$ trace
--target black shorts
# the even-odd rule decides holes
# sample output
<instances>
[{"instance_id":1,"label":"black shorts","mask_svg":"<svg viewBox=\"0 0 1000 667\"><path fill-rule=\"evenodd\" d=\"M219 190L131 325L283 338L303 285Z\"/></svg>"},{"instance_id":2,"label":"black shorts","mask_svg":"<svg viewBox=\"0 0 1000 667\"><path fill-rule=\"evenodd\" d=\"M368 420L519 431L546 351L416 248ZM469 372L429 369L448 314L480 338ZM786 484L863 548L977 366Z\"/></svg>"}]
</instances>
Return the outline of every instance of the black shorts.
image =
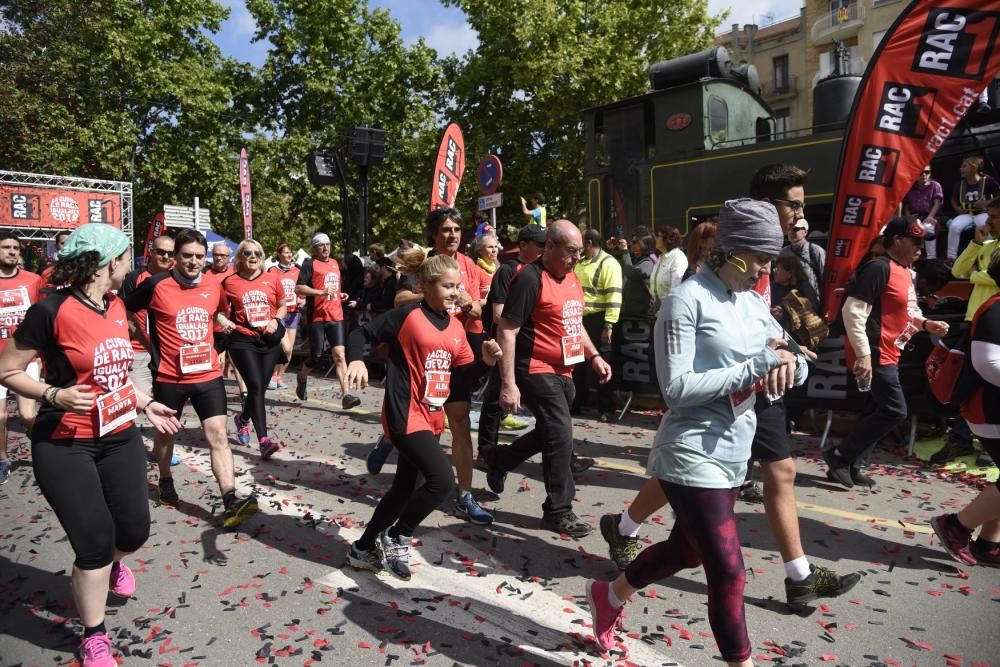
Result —
<instances>
[{"instance_id":1,"label":"black shorts","mask_svg":"<svg viewBox=\"0 0 1000 667\"><path fill-rule=\"evenodd\" d=\"M172 409L176 411L179 420L180 416L189 398L200 420L204 421L212 417L227 415L227 403L225 390L222 377L207 382L186 384L179 384L158 382L154 384L153 393L154 399Z\"/></svg>"},{"instance_id":2,"label":"black shorts","mask_svg":"<svg viewBox=\"0 0 1000 667\"><path fill-rule=\"evenodd\" d=\"M322 358L324 347L324 342L328 343L331 349L335 347L344 347L346 343L346 337L344 321L324 321L322 322L310 322L308 331L309 333L310 355L311 359L315 360Z\"/></svg>"},{"instance_id":3,"label":"black shorts","mask_svg":"<svg viewBox=\"0 0 1000 667\"><path fill-rule=\"evenodd\" d=\"M755 408L757 419L756 431L752 442L751 459L766 462L780 461L791 457L790 442L786 429L786 412L782 399L774 403L769 402L765 394L757 393Z\"/></svg>"}]
</instances>

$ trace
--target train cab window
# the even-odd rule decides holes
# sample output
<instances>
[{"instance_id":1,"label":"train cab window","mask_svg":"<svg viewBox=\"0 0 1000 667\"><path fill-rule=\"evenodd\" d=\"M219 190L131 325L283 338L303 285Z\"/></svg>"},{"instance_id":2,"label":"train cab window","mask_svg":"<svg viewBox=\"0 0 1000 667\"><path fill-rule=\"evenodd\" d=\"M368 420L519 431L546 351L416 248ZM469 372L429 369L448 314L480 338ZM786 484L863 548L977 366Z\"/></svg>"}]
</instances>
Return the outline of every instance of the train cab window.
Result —
<instances>
[{"instance_id":1,"label":"train cab window","mask_svg":"<svg viewBox=\"0 0 1000 667\"><path fill-rule=\"evenodd\" d=\"M709 126L709 137L712 143L721 143L727 140L728 124L728 106L725 100L714 95L709 98L708 104Z\"/></svg>"}]
</instances>

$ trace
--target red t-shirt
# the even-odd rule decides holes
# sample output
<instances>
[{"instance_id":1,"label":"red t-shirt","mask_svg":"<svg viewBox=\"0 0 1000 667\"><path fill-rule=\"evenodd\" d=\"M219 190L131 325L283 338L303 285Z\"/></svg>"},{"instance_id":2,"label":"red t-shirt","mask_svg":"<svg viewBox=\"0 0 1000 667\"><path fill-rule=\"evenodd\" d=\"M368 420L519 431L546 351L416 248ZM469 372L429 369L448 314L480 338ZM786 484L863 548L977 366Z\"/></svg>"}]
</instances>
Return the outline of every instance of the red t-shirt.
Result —
<instances>
[{"instance_id":1,"label":"red t-shirt","mask_svg":"<svg viewBox=\"0 0 1000 667\"><path fill-rule=\"evenodd\" d=\"M858 269L856 277L845 289L845 296L857 298L873 307L866 323L866 332L871 349L873 367L877 367L897 364L902 350L894 343L911 319L908 310L909 291L912 285L910 269L885 256L873 259ZM846 338L845 353L847 367L851 369L857 357L848 337Z\"/></svg>"},{"instance_id":2,"label":"red t-shirt","mask_svg":"<svg viewBox=\"0 0 1000 667\"><path fill-rule=\"evenodd\" d=\"M289 314L293 313L297 311L297 297L295 293L295 289L300 273L300 267L293 265L288 271L284 271L277 266L271 266L267 273L274 274L278 279L283 291L283 303L286 307Z\"/></svg>"},{"instance_id":3,"label":"red t-shirt","mask_svg":"<svg viewBox=\"0 0 1000 667\"><path fill-rule=\"evenodd\" d=\"M125 278L119 291L119 295L122 299L127 301L128 297L132 293L146 280L152 276L147 270L129 272ZM128 310L132 313L136 327L140 328L148 337L149 333L149 328L147 318L147 313L145 309L137 310L130 308ZM134 351L139 352L145 352L147 351L143 344L133 336L130 336L131 343Z\"/></svg>"},{"instance_id":4,"label":"red t-shirt","mask_svg":"<svg viewBox=\"0 0 1000 667\"><path fill-rule=\"evenodd\" d=\"M461 289L467 292L474 301L482 298L481 294L484 288L488 294L489 286L489 280L483 278L483 272L470 257L458 252L454 258L458 262L461 279ZM481 319L468 319L458 306L454 305L449 310L450 314L462 323L466 332L473 334L483 333L484 329Z\"/></svg>"},{"instance_id":5,"label":"red t-shirt","mask_svg":"<svg viewBox=\"0 0 1000 667\"><path fill-rule=\"evenodd\" d=\"M577 276L571 272L560 279L546 271L540 260L524 267L511 282L502 316L520 325L516 343L516 369L520 374L543 373L572 376L572 366L585 360L583 337L585 333L582 322L584 302L584 294Z\"/></svg>"},{"instance_id":6,"label":"red t-shirt","mask_svg":"<svg viewBox=\"0 0 1000 667\"><path fill-rule=\"evenodd\" d=\"M234 269L232 265L227 265L224 271L217 272L210 267L203 272L203 279L206 278L212 279L221 285L222 282L225 278L234 273ZM213 325L213 332L221 334L223 331L222 327L216 321Z\"/></svg>"},{"instance_id":7,"label":"red t-shirt","mask_svg":"<svg viewBox=\"0 0 1000 667\"><path fill-rule=\"evenodd\" d=\"M262 332L270 320L274 319L284 297L283 290L274 274L263 272L253 279L247 279L235 273L227 277L221 282L228 304L229 317L236 325L236 330L244 335L253 336Z\"/></svg>"},{"instance_id":8,"label":"red t-shirt","mask_svg":"<svg viewBox=\"0 0 1000 667\"><path fill-rule=\"evenodd\" d=\"M107 310L103 315L66 290L62 290L43 299L29 309L13 338L24 346L39 351L45 367L45 381L50 385L66 388L76 385L86 385L99 394L108 394L108 403L114 410L112 416L126 414L134 410L136 402L133 394L130 408L123 410L113 392L127 393L134 355L129 339L125 306L121 299L111 294L106 296ZM32 440L99 439L99 405L87 414L69 413L43 402L32 435ZM135 418L129 418L105 434L110 435L120 433L133 425Z\"/></svg>"},{"instance_id":9,"label":"red t-shirt","mask_svg":"<svg viewBox=\"0 0 1000 667\"><path fill-rule=\"evenodd\" d=\"M39 275L19 268L13 276L7 277L0 276L0 353L5 347L22 321L30 306L38 302L41 298L41 290L44 286L43 280Z\"/></svg>"},{"instance_id":10,"label":"red t-shirt","mask_svg":"<svg viewBox=\"0 0 1000 667\"><path fill-rule=\"evenodd\" d=\"M218 311L226 312L228 303L218 282L203 276L198 286L189 288L179 284L168 271L151 277L125 297L125 306L132 312L142 309L151 315L148 330L152 347L151 352L156 381L174 384L192 384L206 382L221 377L219 359L213 344L212 324Z\"/></svg>"},{"instance_id":11,"label":"red t-shirt","mask_svg":"<svg viewBox=\"0 0 1000 667\"><path fill-rule=\"evenodd\" d=\"M298 279L297 284L302 284L317 290L329 290L332 295L328 298L324 296L315 296L309 297L311 322L335 322L344 320L340 295L342 290L342 280L338 261L332 258L323 261L310 257L303 262Z\"/></svg>"}]
</instances>

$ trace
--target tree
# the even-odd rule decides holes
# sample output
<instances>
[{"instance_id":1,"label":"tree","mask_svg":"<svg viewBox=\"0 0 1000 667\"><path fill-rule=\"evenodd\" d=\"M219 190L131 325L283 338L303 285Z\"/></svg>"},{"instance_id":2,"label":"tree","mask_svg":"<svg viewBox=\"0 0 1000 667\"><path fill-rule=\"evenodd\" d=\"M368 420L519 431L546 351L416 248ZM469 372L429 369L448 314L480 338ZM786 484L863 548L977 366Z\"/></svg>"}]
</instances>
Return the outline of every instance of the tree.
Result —
<instances>
[{"instance_id":1,"label":"tree","mask_svg":"<svg viewBox=\"0 0 1000 667\"><path fill-rule=\"evenodd\" d=\"M445 0L445 4L461 8L480 37L477 49L449 62L446 67L454 82L455 117L465 129L467 155L471 166L485 153L495 153L503 160L506 201L501 218L512 227L524 224L517 196L541 190L549 200L549 215L567 215L573 220L585 202L583 176L583 129L577 114L584 109L642 93L648 88L647 69L653 63L707 48L723 16L710 17L707 0L677 0L666 4L658 0ZM460 194L465 205L474 194L467 188Z\"/></svg>"}]
</instances>

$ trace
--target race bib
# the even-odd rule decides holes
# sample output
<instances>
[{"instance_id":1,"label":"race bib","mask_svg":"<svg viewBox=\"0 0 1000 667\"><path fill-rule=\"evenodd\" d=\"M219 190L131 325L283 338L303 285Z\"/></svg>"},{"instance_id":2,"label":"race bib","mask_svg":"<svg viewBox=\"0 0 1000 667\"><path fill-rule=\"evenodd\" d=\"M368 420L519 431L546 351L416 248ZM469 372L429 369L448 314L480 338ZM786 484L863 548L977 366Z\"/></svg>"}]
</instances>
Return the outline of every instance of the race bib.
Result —
<instances>
[{"instance_id":1,"label":"race bib","mask_svg":"<svg viewBox=\"0 0 1000 667\"><path fill-rule=\"evenodd\" d=\"M283 280L282 284L284 291L284 305L290 307L296 307L297 299L295 292L295 283L290 280Z\"/></svg>"},{"instance_id":2,"label":"race bib","mask_svg":"<svg viewBox=\"0 0 1000 667\"><path fill-rule=\"evenodd\" d=\"M0 314L8 314L26 311L31 304L26 286L21 286L13 289L0 290Z\"/></svg>"},{"instance_id":3,"label":"race bib","mask_svg":"<svg viewBox=\"0 0 1000 667\"><path fill-rule=\"evenodd\" d=\"M117 391L109 392L98 397L95 402L98 416L99 438L107 435L124 424L134 420L137 414L137 399L134 386L129 382Z\"/></svg>"},{"instance_id":4,"label":"race bib","mask_svg":"<svg viewBox=\"0 0 1000 667\"><path fill-rule=\"evenodd\" d=\"M754 406L756 395L754 385L744 389L738 390L730 394L730 398L731 406L733 411L734 417L738 417L746 412Z\"/></svg>"},{"instance_id":5,"label":"race bib","mask_svg":"<svg viewBox=\"0 0 1000 667\"><path fill-rule=\"evenodd\" d=\"M270 306L267 304L250 304L245 306L245 310L248 322L253 328L262 328L266 326L271 318Z\"/></svg>"},{"instance_id":6,"label":"race bib","mask_svg":"<svg viewBox=\"0 0 1000 667\"><path fill-rule=\"evenodd\" d=\"M441 408L450 395L450 383L451 375L450 371L426 371L425 376L425 389L422 401L425 404L434 408Z\"/></svg>"},{"instance_id":7,"label":"race bib","mask_svg":"<svg viewBox=\"0 0 1000 667\"><path fill-rule=\"evenodd\" d=\"M563 336L561 340L563 359L565 365L573 365L584 361L584 347L582 335L571 335L569 336Z\"/></svg>"},{"instance_id":8,"label":"race bib","mask_svg":"<svg viewBox=\"0 0 1000 667\"><path fill-rule=\"evenodd\" d=\"M212 370L212 346L207 342L185 345L180 348L180 369L184 374Z\"/></svg>"}]
</instances>

